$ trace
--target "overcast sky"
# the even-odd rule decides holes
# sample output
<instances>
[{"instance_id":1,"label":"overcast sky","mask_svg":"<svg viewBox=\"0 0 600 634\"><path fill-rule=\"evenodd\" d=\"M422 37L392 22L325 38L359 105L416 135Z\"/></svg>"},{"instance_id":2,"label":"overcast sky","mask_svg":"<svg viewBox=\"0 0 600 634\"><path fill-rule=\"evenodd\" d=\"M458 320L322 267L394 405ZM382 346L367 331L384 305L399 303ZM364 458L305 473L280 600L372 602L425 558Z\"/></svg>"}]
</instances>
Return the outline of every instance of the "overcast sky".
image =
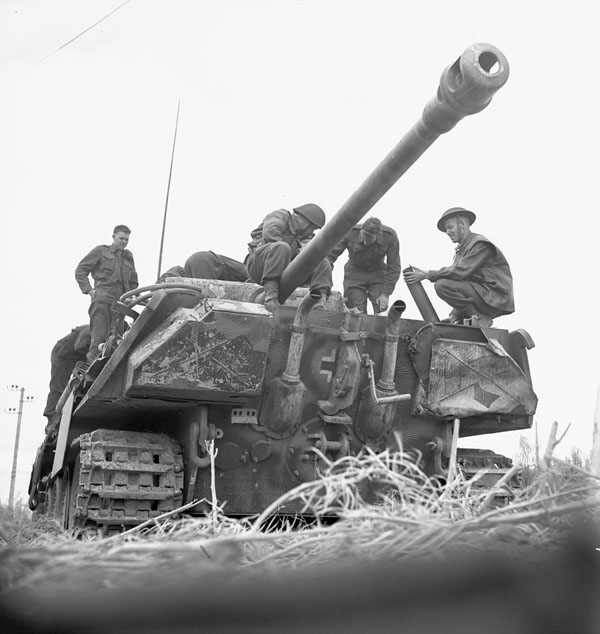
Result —
<instances>
[{"instance_id":1,"label":"overcast sky","mask_svg":"<svg viewBox=\"0 0 600 634\"><path fill-rule=\"evenodd\" d=\"M177 105L181 107L162 268L182 263L193 251L209 249L243 260L250 232L270 210L316 201L331 217L419 117L427 101L435 94L441 72L471 44L485 41L498 47L510 61L510 78L486 110L459 123L453 131L439 139L370 213L398 230L402 263L433 269L450 264L454 246L434 226L442 210L459 204L479 214L474 229L497 244L509 260L515 280L516 313L496 320L497 327L528 330L537 347L529 353L534 385L540 401L536 417L541 441L545 444L552 421L573 425L557 453L590 449L597 387L600 383L598 335L598 158L600 95L599 5L593 1L484 3L467 1L245 0L94 0L0 0L0 268L3 308L0 318L0 500L8 497L17 417L4 411L18 405L18 394L4 389L9 384L23 385L35 401L24 406L16 491L24 500L35 450L42 441L51 347L74 326L87 322L88 297L81 294L73 277L75 265L94 245L110 243L113 225L123 222L133 228L130 243L142 285L155 281ZM516 454L520 432L510 432L460 443ZM406 317L420 317L402 281L391 298L407 301ZM449 311L425 283L440 316ZM336 267L335 286L341 291L341 261Z\"/></svg>"}]
</instances>

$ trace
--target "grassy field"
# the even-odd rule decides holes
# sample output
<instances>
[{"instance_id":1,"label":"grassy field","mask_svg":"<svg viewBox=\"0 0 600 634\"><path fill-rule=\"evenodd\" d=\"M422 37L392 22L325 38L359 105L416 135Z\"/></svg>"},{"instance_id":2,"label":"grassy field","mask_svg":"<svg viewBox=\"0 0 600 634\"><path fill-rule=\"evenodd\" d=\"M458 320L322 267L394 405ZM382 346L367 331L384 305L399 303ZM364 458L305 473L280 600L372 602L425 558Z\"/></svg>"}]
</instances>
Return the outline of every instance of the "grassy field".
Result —
<instances>
[{"instance_id":1,"label":"grassy field","mask_svg":"<svg viewBox=\"0 0 600 634\"><path fill-rule=\"evenodd\" d=\"M0 599L5 609L8 630L37 632L286 631L395 631L436 632L536 631L595 632L600 622L596 597L600 596L600 498L597 478L576 465L553 460L552 466L529 469L516 490L502 481L493 490L479 489L476 480L464 481L460 475L443 486L430 481L405 454L366 454L334 463L320 481L303 484L287 495L301 499L315 521L293 527L273 520L271 508L258 517L235 520L226 517L217 505L208 516L168 518L106 538L91 532L67 533L47 519L33 520L23 506L13 509L1 508Z\"/></svg>"}]
</instances>

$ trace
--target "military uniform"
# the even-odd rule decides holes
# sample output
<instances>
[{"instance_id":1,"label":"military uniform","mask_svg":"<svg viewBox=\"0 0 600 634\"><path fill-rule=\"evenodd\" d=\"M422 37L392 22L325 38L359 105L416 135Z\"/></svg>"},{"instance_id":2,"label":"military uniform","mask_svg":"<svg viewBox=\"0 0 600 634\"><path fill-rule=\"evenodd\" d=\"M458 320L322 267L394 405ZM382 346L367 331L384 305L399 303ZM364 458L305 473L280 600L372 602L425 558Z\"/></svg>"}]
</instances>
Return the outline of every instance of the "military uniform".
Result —
<instances>
[{"instance_id":1,"label":"military uniform","mask_svg":"<svg viewBox=\"0 0 600 634\"><path fill-rule=\"evenodd\" d=\"M279 280L285 268L296 256L302 248L303 244L294 227L291 213L283 208L268 214L260 225L251 232L252 241L248 244L249 252L245 262L250 277L254 282L264 285L265 281ZM307 272L306 281L310 284L310 288L321 290L326 297L330 294L332 283L331 263L324 258L315 268L312 272Z\"/></svg>"},{"instance_id":2,"label":"military uniform","mask_svg":"<svg viewBox=\"0 0 600 634\"><path fill-rule=\"evenodd\" d=\"M86 324L75 328L67 335L59 340L54 346L51 353L51 373L48 396L43 415L47 418L49 426L54 420L56 415L55 408L63 392L67 385L74 367L78 361L85 361L90 344L90 326Z\"/></svg>"},{"instance_id":3,"label":"military uniform","mask_svg":"<svg viewBox=\"0 0 600 634\"><path fill-rule=\"evenodd\" d=\"M185 277L185 269L181 266L177 265L170 268L162 274L161 274L156 283L163 283L168 281L168 278L175 277Z\"/></svg>"},{"instance_id":4,"label":"military uniform","mask_svg":"<svg viewBox=\"0 0 600 634\"><path fill-rule=\"evenodd\" d=\"M491 318L513 313L515 309L514 305L513 282L510 267L505 257L499 249L485 237L471 232L467 239L457 248L453 263L450 267L427 271L428 279L434 283L435 290L439 297L453 307L452 315L459 319L472 316L473 311Z\"/></svg>"},{"instance_id":5,"label":"military uniform","mask_svg":"<svg viewBox=\"0 0 600 634\"><path fill-rule=\"evenodd\" d=\"M75 277L82 292L86 295L92 289L89 279L90 273L93 279L95 295L89 308L91 335L91 343L87 358L90 363L97 357L99 344L105 341L109 332L111 320L110 307L122 294L138 287L138 278L132 254L128 249L119 249L114 245L99 245L90 251L79 263L75 272Z\"/></svg>"},{"instance_id":6,"label":"military uniform","mask_svg":"<svg viewBox=\"0 0 600 634\"><path fill-rule=\"evenodd\" d=\"M249 278L247 269L242 263L226 256L209 251L201 251L193 254L188 258L184 265L184 277L203 279L210 279L245 282Z\"/></svg>"},{"instance_id":7,"label":"military uniform","mask_svg":"<svg viewBox=\"0 0 600 634\"><path fill-rule=\"evenodd\" d=\"M375 313L382 312L376 300L382 295L389 296L393 293L401 272L398 237L394 229L381 224L381 231L375 241L370 244L364 243L361 238L361 231L364 225L356 225L329 254L329 260L333 263L346 249L348 253L348 260L344 268L344 295L346 303L349 308L358 308L362 313L367 313L367 300L372 301Z\"/></svg>"}]
</instances>

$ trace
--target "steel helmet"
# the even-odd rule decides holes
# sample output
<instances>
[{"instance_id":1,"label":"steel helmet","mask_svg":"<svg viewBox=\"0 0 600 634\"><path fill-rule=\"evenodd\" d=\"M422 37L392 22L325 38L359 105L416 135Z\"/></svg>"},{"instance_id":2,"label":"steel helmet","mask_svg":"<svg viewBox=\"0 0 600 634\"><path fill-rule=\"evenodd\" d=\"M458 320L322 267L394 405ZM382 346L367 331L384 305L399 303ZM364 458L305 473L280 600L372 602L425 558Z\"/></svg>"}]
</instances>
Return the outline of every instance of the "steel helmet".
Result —
<instances>
[{"instance_id":1,"label":"steel helmet","mask_svg":"<svg viewBox=\"0 0 600 634\"><path fill-rule=\"evenodd\" d=\"M321 228L325 225L326 217L324 211L317 205L313 203L308 203L292 209L293 211L303 216L319 228Z\"/></svg>"},{"instance_id":2,"label":"steel helmet","mask_svg":"<svg viewBox=\"0 0 600 634\"><path fill-rule=\"evenodd\" d=\"M445 233L445 228L444 224L447 219L452 217L459 216L464 216L468 218L470 226L474 223L476 219L476 214L471 211L461 207L454 207L445 211L440 218L437 223L437 227L440 231Z\"/></svg>"}]
</instances>

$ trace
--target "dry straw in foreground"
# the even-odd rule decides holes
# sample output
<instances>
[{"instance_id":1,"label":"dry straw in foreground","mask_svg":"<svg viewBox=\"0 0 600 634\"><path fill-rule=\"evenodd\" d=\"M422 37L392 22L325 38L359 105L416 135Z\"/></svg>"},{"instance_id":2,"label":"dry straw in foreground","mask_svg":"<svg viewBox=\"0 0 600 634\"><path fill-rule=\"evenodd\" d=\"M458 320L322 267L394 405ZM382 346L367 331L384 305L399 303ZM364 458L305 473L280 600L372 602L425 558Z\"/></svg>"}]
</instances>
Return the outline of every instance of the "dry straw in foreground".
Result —
<instances>
[{"instance_id":1,"label":"dry straw in foreground","mask_svg":"<svg viewBox=\"0 0 600 634\"><path fill-rule=\"evenodd\" d=\"M19 620L21 608L33 604L38 607L26 617L37 626L50 622L64 629L69 624L92 631L118 631L110 628L134 620L137 603L153 606L154 623L171 623L174 601L194 624L194 615L203 605L205 631L213 631L206 616L221 600L238 610L268 610L275 624L295 610L284 590L294 587L297 595L307 601L331 603L333 582L345 609L353 610L355 585L362 588L362 602L375 600L364 587L366 576L404 593L393 604L400 605L408 592L421 582L431 590L448 571L462 589L460 574L482 576L481 583L515 573L518 580L529 573L528 560L535 567L549 561L558 562L574 543L596 565L600 508L598 477L557 460L533 473L528 487L512 490L510 502L504 503L511 473L492 490L478 489L477 478L467 481L460 475L445 485L432 481L420 471L412 457L401 452L376 454L367 449L359 455L326 464L322 478L293 489L256 518L228 519L217 506L207 517L166 518L160 522L105 539L93 534L41 534L20 545L10 535L1 555L2 600ZM274 521L279 505L292 499L301 500L306 514L315 519L303 525ZM114 594L128 597L125 605L105 611ZM418 577L435 571L436 579ZM239 624L248 627L249 614ZM227 603L233 591L237 600Z\"/></svg>"}]
</instances>

